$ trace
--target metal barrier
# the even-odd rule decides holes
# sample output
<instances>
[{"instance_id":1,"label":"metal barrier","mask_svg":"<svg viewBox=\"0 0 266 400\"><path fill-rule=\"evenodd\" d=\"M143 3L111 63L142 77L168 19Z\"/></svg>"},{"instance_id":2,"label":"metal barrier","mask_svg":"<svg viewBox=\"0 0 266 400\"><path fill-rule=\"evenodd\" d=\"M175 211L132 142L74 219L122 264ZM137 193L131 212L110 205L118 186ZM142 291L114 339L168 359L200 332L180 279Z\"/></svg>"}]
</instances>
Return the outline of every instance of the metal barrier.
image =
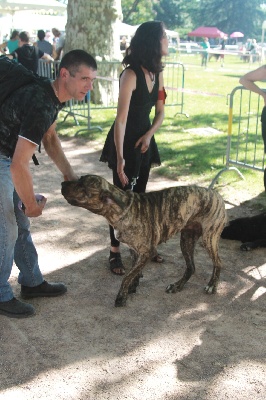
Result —
<instances>
[{"instance_id":1,"label":"metal barrier","mask_svg":"<svg viewBox=\"0 0 266 400\"><path fill-rule=\"evenodd\" d=\"M97 98L94 104L91 104L91 109L117 108L117 103L119 88L119 76L123 69L120 62L102 62L98 64L98 70L97 81L99 84L101 96L101 104L97 103ZM169 63L165 62L164 75L164 83L167 94L167 98L165 106L169 106L180 107L180 110L174 115L181 114L188 116L183 110L184 106L184 88L185 74L184 65L179 62L173 62ZM94 93L92 95L93 98Z\"/></svg>"},{"instance_id":2,"label":"metal barrier","mask_svg":"<svg viewBox=\"0 0 266 400\"><path fill-rule=\"evenodd\" d=\"M165 106L169 106L180 107L180 109L175 115L179 114L183 114L188 118L188 114L184 112L184 92L185 72L184 65L179 62L173 62L171 63L165 63L164 74L164 82L165 88L167 92L167 100Z\"/></svg>"},{"instance_id":3,"label":"metal barrier","mask_svg":"<svg viewBox=\"0 0 266 400\"><path fill-rule=\"evenodd\" d=\"M53 80L56 78L59 68L60 61L47 62L47 61L40 59L39 60L38 67L38 71L37 71L40 76L46 77Z\"/></svg>"},{"instance_id":4,"label":"metal barrier","mask_svg":"<svg viewBox=\"0 0 266 400\"><path fill-rule=\"evenodd\" d=\"M114 109L117 107L117 103L119 90L119 76L123 69L121 63L121 62L116 61L114 62L98 62L97 80L94 85L94 90L90 93L81 101L71 100L66 103L62 111L67 113L63 121L63 122L70 116L74 118L75 124L79 125L78 117L83 117L87 119L88 123L87 128L82 130L90 130L95 129L102 130L101 126L91 126L91 119L90 110L108 109ZM184 105L184 67L182 63L177 62L167 63L166 61L164 72L164 82L167 94L166 106L180 107L175 115L180 114L188 115L184 113L183 109ZM51 79L55 79L59 69L60 62L56 61L49 63L43 60L39 60L39 66L38 71L39 75L47 77ZM75 134L77 135L81 130Z\"/></svg>"},{"instance_id":5,"label":"metal barrier","mask_svg":"<svg viewBox=\"0 0 266 400\"><path fill-rule=\"evenodd\" d=\"M259 171L264 171L265 158L264 147L261 131L261 124L260 120L262 109L264 105L262 97L246 89L242 86L235 87L230 95L230 100L228 120L228 130L226 154L226 165L215 177L212 181L209 187L212 188L221 174L229 170L235 170L243 180L244 178L243 174L238 170L237 166ZM233 129L236 131L232 134Z\"/></svg>"}]
</instances>

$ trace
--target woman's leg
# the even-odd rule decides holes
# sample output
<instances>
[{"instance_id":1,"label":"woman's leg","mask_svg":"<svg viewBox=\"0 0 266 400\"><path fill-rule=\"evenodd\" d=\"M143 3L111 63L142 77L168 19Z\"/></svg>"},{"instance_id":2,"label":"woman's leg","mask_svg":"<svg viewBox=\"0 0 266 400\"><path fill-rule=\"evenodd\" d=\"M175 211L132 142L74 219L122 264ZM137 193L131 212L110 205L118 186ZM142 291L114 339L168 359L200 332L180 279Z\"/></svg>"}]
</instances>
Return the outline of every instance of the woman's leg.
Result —
<instances>
[{"instance_id":1,"label":"woman's leg","mask_svg":"<svg viewBox=\"0 0 266 400\"><path fill-rule=\"evenodd\" d=\"M110 225L109 224L109 229L111 245L110 251L109 262L110 271L117 275L121 275L125 274L125 270L124 266L122 262L120 251L120 242L116 239L114 231L114 228ZM116 171L114 169L113 171L113 184L123 190L124 189L121 184L120 180Z\"/></svg>"}]
</instances>

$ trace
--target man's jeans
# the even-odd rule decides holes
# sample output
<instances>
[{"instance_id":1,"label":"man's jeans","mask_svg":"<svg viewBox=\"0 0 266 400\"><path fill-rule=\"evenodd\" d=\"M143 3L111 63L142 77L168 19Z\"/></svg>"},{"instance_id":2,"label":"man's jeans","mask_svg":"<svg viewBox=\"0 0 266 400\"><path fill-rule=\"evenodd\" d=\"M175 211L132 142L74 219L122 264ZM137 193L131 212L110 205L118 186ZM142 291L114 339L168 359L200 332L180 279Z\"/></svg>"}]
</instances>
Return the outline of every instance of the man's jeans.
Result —
<instances>
[{"instance_id":1,"label":"man's jeans","mask_svg":"<svg viewBox=\"0 0 266 400\"><path fill-rule=\"evenodd\" d=\"M11 300L14 297L12 289L8 282L14 261L20 271L19 273L18 282L23 285L33 287L43 283L43 277L39 268L38 261L38 256L30 234L30 223L28 218L18 207L19 198L14 188L11 176L10 169L11 159L0 153L0 302Z\"/></svg>"}]
</instances>

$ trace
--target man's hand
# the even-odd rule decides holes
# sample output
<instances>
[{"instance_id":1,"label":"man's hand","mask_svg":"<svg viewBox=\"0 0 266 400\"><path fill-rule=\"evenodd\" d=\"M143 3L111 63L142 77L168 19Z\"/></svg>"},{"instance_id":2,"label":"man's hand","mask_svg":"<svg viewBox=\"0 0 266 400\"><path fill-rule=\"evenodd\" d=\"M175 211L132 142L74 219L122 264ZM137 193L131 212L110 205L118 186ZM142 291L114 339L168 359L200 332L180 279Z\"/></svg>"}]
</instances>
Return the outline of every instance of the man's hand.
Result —
<instances>
[{"instance_id":1,"label":"man's hand","mask_svg":"<svg viewBox=\"0 0 266 400\"><path fill-rule=\"evenodd\" d=\"M40 200L36 201L33 203L27 206L23 206L25 207L24 210L25 215L29 217L37 217L41 215L47 201L47 198L44 197Z\"/></svg>"}]
</instances>

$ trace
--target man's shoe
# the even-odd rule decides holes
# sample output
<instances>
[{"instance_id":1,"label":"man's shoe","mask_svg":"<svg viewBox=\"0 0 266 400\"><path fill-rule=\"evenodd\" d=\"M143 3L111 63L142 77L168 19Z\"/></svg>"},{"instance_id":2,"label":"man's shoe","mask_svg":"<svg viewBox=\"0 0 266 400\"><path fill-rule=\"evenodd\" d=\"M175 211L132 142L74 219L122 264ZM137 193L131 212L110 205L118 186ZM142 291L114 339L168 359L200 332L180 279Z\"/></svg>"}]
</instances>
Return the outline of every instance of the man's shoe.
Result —
<instances>
[{"instance_id":1,"label":"man's shoe","mask_svg":"<svg viewBox=\"0 0 266 400\"><path fill-rule=\"evenodd\" d=\"M31 316L35 314L35 311L32 305L22 302L14 297L14 298L8 301L2 302L0 302L0 314L3 315L13 318L23 318Z\"/></svg>"},{"instance_id":2,"label":"man's shoe","mask_svg":"<svg viewBox=\"0 0 266 400\"><path fill-rule=\"evenodd\" d=\"M62 283L48 283L47 281L43 281L43 283L39 285L34 287L30 287L21 285L21 296L23 299L27 299L37 297L53 297L58 296L63 294L67 291L67 287Z\"/></svg>"}]
</instances>

